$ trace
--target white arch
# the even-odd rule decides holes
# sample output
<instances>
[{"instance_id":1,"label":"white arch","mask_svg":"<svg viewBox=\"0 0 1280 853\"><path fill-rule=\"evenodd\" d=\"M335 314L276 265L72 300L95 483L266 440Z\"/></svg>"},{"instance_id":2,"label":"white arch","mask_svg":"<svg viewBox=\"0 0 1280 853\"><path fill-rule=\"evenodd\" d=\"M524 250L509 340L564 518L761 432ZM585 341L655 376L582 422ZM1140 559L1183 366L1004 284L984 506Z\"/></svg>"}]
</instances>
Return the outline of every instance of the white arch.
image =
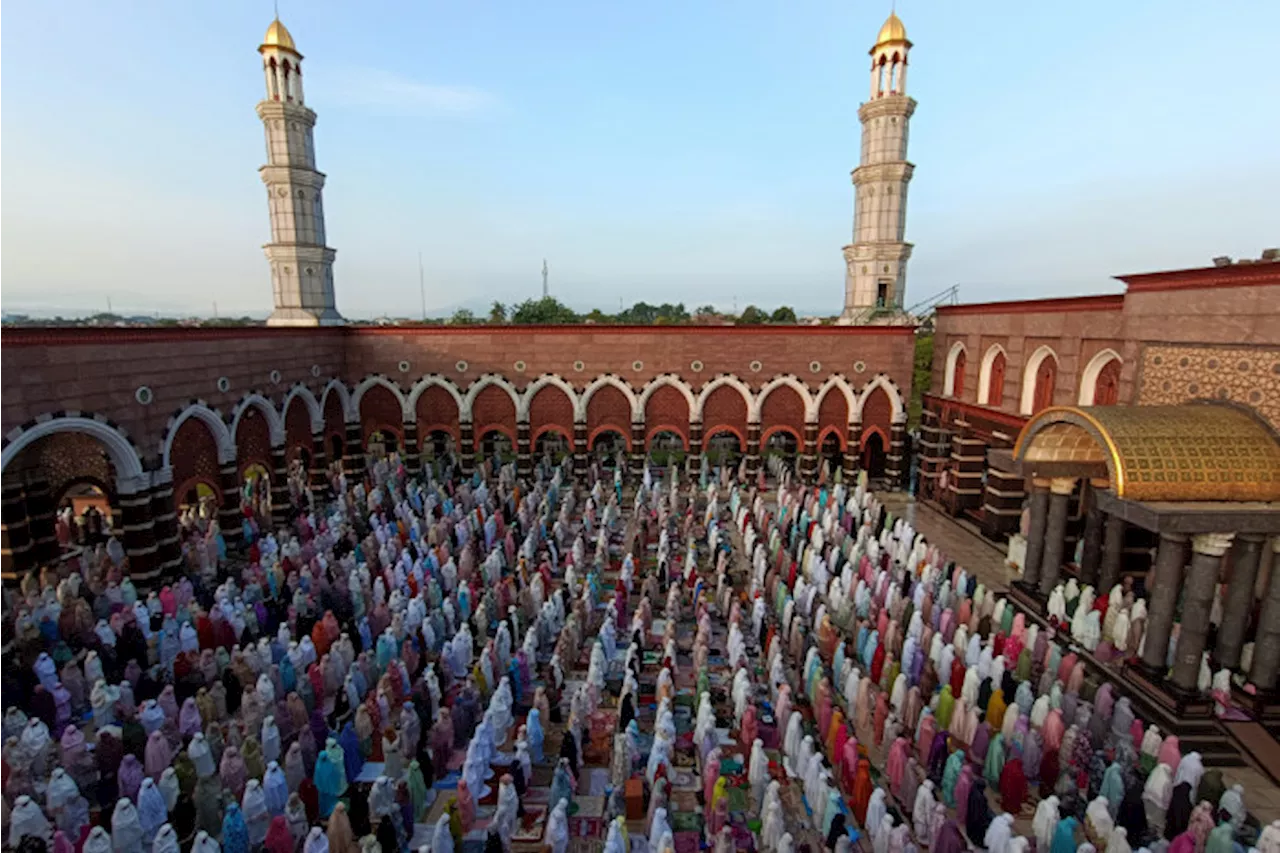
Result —
<instances>
[{"instance_id":1,"label":"white arch","mask_svg":"<svg viewBox=\"0 0 1280 853\"><path fill-rule=\"evenodd\" d=\"M954 391L956 365L961 353L965 354L967 363L967 350L963 341L958 341L953 344L948 353L945 365L944 376L944 396L956 396Z\"/></svg>"},{"instance_id":2,"label":"white arch","mask_svg":"<svg viewBox=\"0 0 1280 853\"><path fill-rule=\"evenodd\" d=\"M869 397L877 387L882 388L889 398L892 408L892 422L896 423L904 420L906 416L905 407L898 389L888 378L885 374L881 373L872 378L864 387L858 401L856 422L863 423L863 413L866 402Z\"/></svg>"},{"instance_id":3,"label":"white arch","mask_svg":"<svg viewBox=\"0 0 1280 853\"><path fill-rule=\"evenodd\" d=\"M409 417L407 409L407 401L405 396L396 384L382 376L374 374L367 377L356 386L351 398L351 412L356 422L360 421L360 404L365 393L375 386L382 386L391 392L399 403L401 408L401 418L402 424L408 422Z\"/></svg>"},{"instance_id":4,"label":"white arch","mask_svg":"<svg viewBox=\"0 0 1280 853\"><path fill-rule=\"evenodd\" d=\"M547 373L530 383L526 388L517 407L518 421L528 421L531 403L538 392L548 386L553 386L563 391L569 398L573 407L575 423L585 422L585 411L580 411L579 399L578 395L571 385L561 377L555 374Z\"/></svg>"},{"instance_id":5,"label":"white arch","mask_svg":"<svg viewBox=\"0 0 1280 853\"><path fill-rule=\"evenodd\" d=\"M1036 372L1044 359L1051 357L1056 364L1062 364L1057 358L1057 354L1049 345L1041 345L1032 355L1023 366L1023 390L1019 399L1018 406L1019 414L1027 415L1032 414L1032 408L1036 403Z\"/></svg>"},{"instance_id":6,"label":"white arch","mask_svg":"<svg viewBox=\"0 0 1280 853\"><path fill-rule=\"evenodd\" d=\"M675 388L685 398L691 419L697 402L691 387L676 374L663 374L652 379L642 390L638 398L637 403L641 418L644 419L648 401L652 395L661 387L667 386Z\"/></svg>"},{"instance_id":7,"label":"white arch","mask_svg":"<svg viewBox=\"0 0 1280 853\"><path fill-rule=\"evenodd\" d=\"M345 384L336 378L332 378L329 382L322 393L320 403L322 419L326 408L329 394L334 392L338 395L343 415L344 423L357 422L359 417L353 417L350 394Z\"/></svg>"},{"instance_id":8,"label":"white arch","mask_svg":"<svg viewBox=\"0 0 1280 853\"><path fill-rule=\"evenodd\" d=\"M464 407L464 399L457 386L450 380L438 374L429 374L421 379L413 386L406 402L406 423L416 422L417 408L418 401L428 388L435 386L445 389L453 399L458 409L460 423L464 420L462 414Z\"/></svg>"},{"instance_id":9,"label":"white arch","mask_svg":"<svg viewBox=\"0 0 1280 853\"><path fill-rule=\"evenodd\" d=\"M26 447L45 437L62 432L78 432L90 435L104 446L115 470L117 478L116 488L119 494L133 494L150 486L150 478L143 468L138 452L122 431L106 421L77 414L58 417L41 416L35 425L25 430L20 428L9 433L9 441L0 453L0 471L7 467Z\"/></svg>"},{"instance_id":10,"label":"white arch","mask_svg":"<svg viewBox=\"0 0 1280 853\"><path fill-rule=\"evenodd\" d=\"M800 395L804 405L804 419L807 424L817 422L817 404L816 399L809 391L807 387L791 374L776 376L762 387L760 391L756 396L756 405L754 416L748 420L756 422L761 421L764 400L777 388L783 386L790 387Z\"/></svg>"},{"instance_id":11,"label":"white arch","mask_svg":"<svg viewBox=\"0 0 1280 853\"><path fill-rule=\"evenodd\" d=\"M1042 345L1035 350L1024 366L1022 379L1019 412L1024 415L1031 415L1034 404L1036 374L1040 365L1046 357L1053 357L1056 364L1060 364L1057 354L1052 348L1046 345Z\"/></svg>"},{"instance_id":12,"label":"white arch","mask_svg":"<svg viewBox=\"0 0 1280 853\"><path fill-rule=\"evenodd\" d=\"M238 427L243 416L248 409L252 407L259 409L266 418L268 423L271 446L278 447L284 444L285 438L285 431L282 417L270 402L259 394L254 393L245 396L234 408L231 429L233 441L238 433Z\"/></svg>"},{"instance_id":13,"label":"white arch","mask_svg":"<svg viewBox=\"0 0 1280 853\"><path fill-rule=\"evenodd\" d=\"M838 373L829 377L823 384L815 395L814 400L815 418L820 410L825 397L833 388L838 390L845 396L847 407L846 421L852 422L858 409L858 399L856 394L843 376Z\"/></svg>"},{"instance_id":14,"label":"white arch","mask_svg":"<svg viewBox=\"0 0 1280 853\"><path fill-rule=\"evenodd\" d=\"M1000 344L992 344L984 354L980 368L978 394L977 401L979 405L986 405L990 395L991 374L996 355L1004 355L1006 360L1006 370L1008 362L1008 355Z\"/></svg>"},{"instance_id":15,"label":"white arch","mask_svg":"<svg viewBox=\"0 0 1280 853\"><path fill-rule=\"evenodd\" d=\"M613 386L622 392L627 399L631 407L631 418L633 423L643 421L643 413L639 406L638 397L628 384L613 374L604 374L599 376L585 388L580 398L582 419L585 420L590 400L599 389L607 385Z\"/></svg>"},{"instance_id":16,"label":"white arch","mask_svg":"<svg viewBox=\"0 0 1280 853\"><path fill-rule=\"evenodd\" d=\"M703 412L706 400L716 388L727 385L738 391L742 396L746 404L748 423L759 423L758 411L755 398L748 386L734 375L730 374L722 374L704 385L699 394L696 408L691 417L691 421L701 423L703 419Z\"/></svg>"},{"instance_id":17,"label":"white arch","mask_svg":"<svg viewBox=\"0 0 1280 853\"><path fill-rule=\"evenodd\" d=\"M1123 365L1123 360L1120 355L1110 348L1104 348L1093 357L1086 367L1081 379L1078 402L1082 406L1093 406L1097 380L1102 370L1113 360Z\"/></svg>"},{"instance_id":18,"label":"white arch","mask_svg":"<svg viewBox=\"0 0 1280 853\"><path fill-rule=\"evenodd\" d=\"M308 413L312 433L321 432L324 425L322 408L312 392L306 385L299 383L294 386L285 397L280 411L282 420L286 420L290 405L295 398L301 398L306 406Z\"/></svg>"},{"instance_id":19,"label":"white arch","mask_svg":"<svg viewBox=\"0 0 1280 853\"><path fill-rule=\"evenodd\" d=\"M479 378L469 386L464 397L464 408L460 412L460 422L471 422L473 405L479 393L486 387L492 385L502 388L507 394L511 400L515 409L517 423L527 421L527 413L522 413L521 395L510 382L498 373L486 373Z\"/></svg>"},{"instance_id":20,"label":"white arch","mask_svg":"<svg viewBox=\"0 0 1280 853\"><path fill-rule=\"evenodd\" d=\"M218 463L223 464L236 460L236 449L232 434L222 417L202 401L195 401L170 421L161 450L162 468L170 468L172 464L171 457L172 445L180 427L188 418L197 418L210 430L218 449Z\"/></svg>"}]
</instances>

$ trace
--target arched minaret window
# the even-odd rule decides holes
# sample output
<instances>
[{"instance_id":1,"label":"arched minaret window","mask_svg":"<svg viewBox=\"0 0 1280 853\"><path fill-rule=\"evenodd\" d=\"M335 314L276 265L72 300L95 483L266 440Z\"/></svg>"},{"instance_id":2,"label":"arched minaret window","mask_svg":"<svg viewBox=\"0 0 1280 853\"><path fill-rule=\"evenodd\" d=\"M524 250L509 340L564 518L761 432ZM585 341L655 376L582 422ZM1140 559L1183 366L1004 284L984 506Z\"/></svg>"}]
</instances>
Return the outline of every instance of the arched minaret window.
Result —
<instances>
[{"instance_id":1,"label":"arched minaret window","mask_svg":"<svg viewBox=\"0 0 1280 853\"><path fill-rule=\"evenodd\" d=\"M274 100L280 100L280 95L278 86L277 65L275 57L271 57L268 61L267 66L267 75L268 97Z\"/></svg>"},{"instance_id":2,"label":"arched minaret window","mask_svg":"<svg viewBox=\"0 0 1280 853\"><path fill-rule=\"evenodd\" d=\"M299 105L304 104L302 79L300 63L294 67L292 97Z\"/></svg>"},{"instance_id":3,"label":"arched minaret window","mask_svg":"<svg viewBox=\"0 0 1280 853\"><path fill-rule=\"evenodd\" d=\"M881 97L885 94L887 86L887 82L888 69L886 61L886 57L882 54L879 61L878 76L877 97Z\"/></svg>"},{"instance_id":4,"label":"arched minaret window","mask_svg":"<svg viewBox=\"0 0 1280 853\"><path fill-rule=\"evenodd\" d=\"M896 94L900 88L900 82L901 60L899 54L895 52L890 63L890 79L889 94Z\"/></svg>"}]
</instances>

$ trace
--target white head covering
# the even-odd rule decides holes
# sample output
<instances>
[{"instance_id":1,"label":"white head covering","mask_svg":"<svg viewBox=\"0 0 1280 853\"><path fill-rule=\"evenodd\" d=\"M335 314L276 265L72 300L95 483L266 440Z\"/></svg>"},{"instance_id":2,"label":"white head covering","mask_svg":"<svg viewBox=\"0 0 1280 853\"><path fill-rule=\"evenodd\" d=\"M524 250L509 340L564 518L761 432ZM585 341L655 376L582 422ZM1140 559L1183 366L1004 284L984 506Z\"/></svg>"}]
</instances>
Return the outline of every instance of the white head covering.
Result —
<instances>
[{"instance_id":1,"label":"white head covering","mask_svg":"<svg viewBox=\"0 0 1280 853\"><path fill-rule=\"evenodd\" d=\"M176 831L170 824L165 823L157 833L152 845L151 853L180 853L179 845Z\"/></svg>"},{"instance_id":2,"label":"white head covering","mask_svg":"<svg viewBox=\"0 0 1280 853\"><path fill-rule=\"evenodd\" d=\"M200 830L196 835L196 840L191 846L191 853L223 853L223 846L209 836L211 835L204 830ZM329 843L325 840L325 850L329 850Z\"/></svg>"},{"instance_id":3,"label":"white head covering","mask_svg":"<svg viewBox=\"0 0 1280 853\"><path fill-rule=\"evenodd\" d=\"M121 798L116 804L112 818L112 845L116 853L142 853L143 831L138 812L132 801L127 798Z\"/></svg>"},{"instance_id":4,"label":"white head covering","mask_svg":"<svg viewBox=\"0 0 1280 853\"><path fill-rule=\"evenodd\" d=\"M82 849L82 853L112 853L112 840L106 829L100 826L95 826L90 832Z\"/></svg>"},{"instance_id":5,"label":"white head covering","mask_svg":"<svg viewBox=\"0 0 1280 853\"><path fill-rule=\"evenodd\" d=\"M324 830L319 827L312 827L305 840L303 848L303 853L329 853L329 843ZM446 853L452 853L450 848Z\"/></svg>"},{"instance_id":6,"label":"white head covering","mask_svg":"<svg viewBox=\"0 0 1280 853\"><path fill-rule=\"evenodd\" d=\"M437 822L433 834L429 853L453 853L453 840L450 828L450 815L446 813L441 815ZM308 850L303 853L315 853Z\"/></svg>"},{"instance_id":7,"label":"white head covering","mask_svg":"<svg viewBox=\"0 0 1280 853\"><path fill-rule=\"evenodd\" d=\"M16 800L12 811L9 816L10 831L9 844L14 847L26 836L34 836L48 843L52 838L51 826L40 808L30 796L22 795Z\"/></svg>"}]
</instances>

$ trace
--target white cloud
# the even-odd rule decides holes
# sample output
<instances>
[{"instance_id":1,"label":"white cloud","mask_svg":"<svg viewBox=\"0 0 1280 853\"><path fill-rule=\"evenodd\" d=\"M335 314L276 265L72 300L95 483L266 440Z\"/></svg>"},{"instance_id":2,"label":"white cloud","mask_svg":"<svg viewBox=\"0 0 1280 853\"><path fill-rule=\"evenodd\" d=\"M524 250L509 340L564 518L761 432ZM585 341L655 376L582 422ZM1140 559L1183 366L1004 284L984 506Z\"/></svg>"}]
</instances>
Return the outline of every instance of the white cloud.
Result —
<instances>
[{"instance_id":1,"label":"white cloud","mask_svg":"<svg viewBox=\"0 0 1280 853\"><path fill-rule=\"evenodd\" d=\"M312 86L312 92L323 93L322 98L344 106L371 108L405 114L433 116L467 115L487 112L498 105L498 99L491 93L469 86L432 83L415 80L391 71L372 68L347 67L334 70L330 79L323 79Z\"/></svg>"}]
</instances>

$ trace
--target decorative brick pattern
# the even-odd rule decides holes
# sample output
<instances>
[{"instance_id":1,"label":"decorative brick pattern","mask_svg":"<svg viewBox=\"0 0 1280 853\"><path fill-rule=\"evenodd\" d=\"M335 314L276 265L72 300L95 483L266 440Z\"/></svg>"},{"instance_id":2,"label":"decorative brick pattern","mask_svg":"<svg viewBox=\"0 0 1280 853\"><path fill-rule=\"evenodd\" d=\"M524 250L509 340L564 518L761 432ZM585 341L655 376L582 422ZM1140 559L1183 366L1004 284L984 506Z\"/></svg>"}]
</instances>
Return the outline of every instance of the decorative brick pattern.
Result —
<instances>
[{"instance_id":1,"label":"decorative brick pattern","mask_svg":"<svg viewBox=\"0 0 1280 853\"><path fill-rule=\"evenodd\" d=\"M573 434L574 414L573 402L562 389L553 385L546 385L535 394L529 405L529 422L534 433L541 433L549 426L553 426L566 436L571 438Z\"/></svg>"},{"instance_id":2,"label":"decorative brick pattern","mask_svg":"<svg viewBox=\"0 0 1280 853\"><path fill-rule=\"evenodd\" d=\"M272 467L271 460L271 446L269 425L265 416L255 405L245 410L241 418L235 435L238 469L242 474L249 465L258 464L270 471Z\"/></svg>"},{"instance_id":3,"label":"decorative brick pattern","mask_svg":"<svg viewBox=\"0 0 1280 853\"><path fill-rule=\"evenodd\" d=\"M748 413L746 403L737 389L727 385L722 385L713 390L704 404L702 421L705 435L710 436L722 428L730 428L745 439L747 429Z\"/></svg>"},{"instance_id":4,"label":"decorative brick pattern","mask_svg":"<svg viewBox=\"0 0 1280 853\"><path fill-rule=\"evenodd\" d=\"M1276 429L1280 431L1280 348L1195 346L1151 344L1143 347L1138 405L1171 405L1199 399L1229 400L1252 407Z\"/></svg>"},{"instance_id":5,"label":"decorative brick pattern","mask_svg":"<svg viewBox=\"0 0 1280 853\"><path fill-rule=\"evenodd\" d=\"M312 445L310 414L308 410L306 401L300 396L295 396L289 402L284 419L286 435L286 446L290 454L294 453L297 448L303 448L310 452Z\"/></svg>"},{"instance_id":6,"label":"decorative brick pattern","mask_svg":"<svg viewBox=\"0 0 1280 853\"><path fill-rule=\"evenodd\" d=\"M403 435L403 412L400 402L389 389L381 385L375 385L367 389L360 401L360 418L365 441L375 431L392 431L398 436Z\"/></svg>"},{"instance_id":7,"label":"decorative brick pattern","mask_svg":"<svg viewBox=\"0 0 1280 853\"><path fill-rule=\"evenodd\" d=\"M417 400L416 409L419 434L425 436L434 431L445 430L457 438L459 434L459 412L457 403L450 393L438 385L433 385L426 388Z\"/></svg>"},{"instance_id":8,"label":"decorative brick pattern","mask_svg":"<svg viewBox=\"0 0 1280 853\"><path fill-rule=\"evenodd\" d=\"M203 483L213 491L217 504L222 503L217 443L209 428L197 418L188 418L179 427L173 441L172 454L174 493L175 501L179 503L185 502L188 493L199 483Z\"/></svg>"},{"instance_id":9,"label":"decorative brick pattern","mask_svg":"<svg viewBox=\"0 0 1280 853\"><path fill-rule=\"evenodd\" d=\"M645 407L645 416L646 436L661 427L678 434L687 445L690 413L687 401L683 394L672 386L660 386L650 396Z\"/></svg>"}]
</instances>

